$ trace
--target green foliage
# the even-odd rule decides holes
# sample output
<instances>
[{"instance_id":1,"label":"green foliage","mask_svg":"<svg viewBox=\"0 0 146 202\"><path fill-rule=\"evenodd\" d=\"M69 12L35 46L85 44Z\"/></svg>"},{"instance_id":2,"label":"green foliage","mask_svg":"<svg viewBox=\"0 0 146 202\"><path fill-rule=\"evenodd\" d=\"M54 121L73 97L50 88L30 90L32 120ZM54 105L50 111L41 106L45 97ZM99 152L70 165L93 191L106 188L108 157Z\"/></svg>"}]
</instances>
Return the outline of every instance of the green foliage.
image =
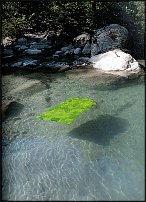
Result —
<instances>
[{"instance_id":1,"label":"green foliage","mask_svg":"<svg viewBox=\"0 0 146 202\"><path fill-rule=\"evenodd\" d=\"M66 1L60 0L62 1L2 1L2 38L9 36L16 37L20 30L25 31L25 29L30 28L34 31L33 32L50 30L57 34L60 33L65 33L71 37L72 39L79 34L85 31L92 34L93 30L106 26L113 23L119 24L127 28L130 34L129 37L130 41L129 42L130 46L129 49L137 51L135 50L139 49L142 53L144 48L138 48L142 45L135 45L135 43L144 43L145 17L145 1L93 1L89 0L87 1L79 0L81 1Z\"/></svg>"},{"instance_id":2,"label":"green foliage","mask_svg":"<svg viewBox=\"0 0 146 202\"><path fill-rule=\"evenodd\" d=\"M97 104L92 100L87 98L68 98L68 99L52 108L53 109L48 110L39 116L35 117L43 120L54 121L62 123L71 124L76 117L82 112L86 110L90 110L92 108L90 107Z\"/></svg>"}]
</instances>

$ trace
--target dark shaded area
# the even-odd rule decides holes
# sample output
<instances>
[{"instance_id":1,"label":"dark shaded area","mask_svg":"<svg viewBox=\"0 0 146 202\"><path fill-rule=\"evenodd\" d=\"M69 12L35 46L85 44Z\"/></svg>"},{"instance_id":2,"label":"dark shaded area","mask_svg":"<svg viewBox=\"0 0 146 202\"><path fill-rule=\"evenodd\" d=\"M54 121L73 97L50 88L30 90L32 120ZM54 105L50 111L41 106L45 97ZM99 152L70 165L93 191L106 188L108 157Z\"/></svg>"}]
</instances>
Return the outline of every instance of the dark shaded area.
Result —
<instances>
[{"instance_id":1,"label":"dark shaded area","mask_svg":"<svg viewBox=\"0 0 146 202\"><path fill-rule=\"evenodd\" d=\"M5 111L4 115L3 116L3 120L7 118L7 117L11 117L18 116L20 114L24 107L25 106L20 103L13 101L15 102L10 103L6 110Z\"/></svg>"},{"instance_id":2,"label":"dark shaded area","mask_svg":"<svg viewBox=\"0 0 146 202\"><path fill-rule=\"evenodd\" d=\"M108 115L103 115L96 119L97 120L90 121L81 125L77 128L73 129L69 134L71 136L75 138L76 138L93 142L97 144L102 145L104 146L109 145L111 139L115 137L114 136L118 135L121 133L126 131L128 127L129 124L127 120L112 116Z\"/></svg>"}]
</instances>

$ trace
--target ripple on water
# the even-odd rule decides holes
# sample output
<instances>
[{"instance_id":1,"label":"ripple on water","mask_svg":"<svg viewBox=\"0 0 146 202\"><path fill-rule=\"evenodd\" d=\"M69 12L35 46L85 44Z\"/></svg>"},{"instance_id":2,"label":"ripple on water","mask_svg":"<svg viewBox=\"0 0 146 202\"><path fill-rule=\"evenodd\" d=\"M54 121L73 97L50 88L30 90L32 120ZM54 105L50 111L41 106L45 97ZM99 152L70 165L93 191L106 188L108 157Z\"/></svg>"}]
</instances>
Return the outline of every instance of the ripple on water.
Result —
<instances>
[{"instance_id":1,"label":"ripple on water","mask_svg":"<svg viewBox=\"0 0 146 202\"><path fill-rule=\"evenodd\" d=\"M40 201L57 200L83 200L144 200L144 161L143 157L144 139L144 85L134 85L124 84L116 88L112 85L112 81L104 84L102 89L98 77L81 72L79 74L75 73L47 75L38 73L27 75L26 79L39 79L38 90L31 93L32 89L25 93L21 92L12 96L20 101L24 106L21 111L17 116L13 113L3 122L3 128L5 133L3 144L3 157L2 161L3 165L3 200L36 200ZM97 106L92 110L83 113L70 125L61 124L39 120L34 118L52 105L53 106L69 97L86 97L92 99L97 102ZM19 80L13 75L8 79L10 87L10 91L20 83L21 84L26 80L21 76ZM11 140L6 139L7 136L12 136Z\"/></svg>"}]
</instances>

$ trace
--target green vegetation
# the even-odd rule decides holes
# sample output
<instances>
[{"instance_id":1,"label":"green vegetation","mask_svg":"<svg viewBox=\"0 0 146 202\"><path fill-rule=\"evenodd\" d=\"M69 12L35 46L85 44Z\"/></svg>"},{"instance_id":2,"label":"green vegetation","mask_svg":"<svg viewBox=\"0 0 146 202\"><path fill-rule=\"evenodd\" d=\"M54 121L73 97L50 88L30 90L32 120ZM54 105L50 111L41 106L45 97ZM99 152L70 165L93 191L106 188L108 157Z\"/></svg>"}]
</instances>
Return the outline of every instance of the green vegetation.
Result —
<instances>
[{"instance_id":1,"label":"green vegetation","mask_svg":"<svg viewBox=\"0 0 146 202\"><path fill-rule=\"evenodd\" d=\"M54 121L62 123L71 124L76 117L82 112L86 110L90 110L93 105L97 105L95 104L97 103L92 100L87 98L68 98L68 99L52 108L53 109L48 110L39 116L35 117L38 118L39 118L43 120Z\"/></svg>"},{"instance_id":2,"label":"green vegetation","mask_svg":"<svg viewBox=\"0 0 146 202\"><path fill-rule=\"evenodd\" d=\"M129 49L136 53L141 51L141 55L144 51L144 47L145 13L145 1L112 1L108 2L104 1L102 2L94 0L82 1L84 0L76 1L65 1L58 1L2 1L2 38L9 36L13 38L18 37L28 29L32 29L32 32L43 31L54 31L56 35L63 33L65 33L73 39L73 38L84 31L91 33L96 29L106 26L113 23L119 24L127 28L129 32Z\"/></svg>"}]
</instances>

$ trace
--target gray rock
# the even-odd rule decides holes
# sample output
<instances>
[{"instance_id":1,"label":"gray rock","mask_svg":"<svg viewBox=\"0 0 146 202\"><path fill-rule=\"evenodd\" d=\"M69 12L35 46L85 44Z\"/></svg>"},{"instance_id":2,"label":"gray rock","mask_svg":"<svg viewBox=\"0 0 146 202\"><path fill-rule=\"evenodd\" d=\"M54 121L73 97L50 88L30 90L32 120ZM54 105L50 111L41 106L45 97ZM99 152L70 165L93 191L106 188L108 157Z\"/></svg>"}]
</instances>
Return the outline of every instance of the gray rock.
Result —
<instances>
[{"instance_id":1,"label":"gray rock","mask_svg":"<svg viewBox=\"0 0 146 202\"><path fill-rule=\"evenodd\" d=\"M20 49L21 45L16 45L15 47L16 51L18 49Z\"/></svg>"},{"instance_id":2,"label":"gray rock","mask_svg":"<svg viewBox=\"0 0 146 202\"><path fill-rule=\"evenodd\" d=\"M57 60L58 58L59 60L59 55L55 54L53 55L53 59Z\"/></svg>"},{"instance_id":3,"label":"gray rock","mask_svg":"<svg viewBox=\"0 0 146 202\"><path fill-rule=\"evenodd\" d=\"M122 26L117 24L112 24L108 26L100 29L97 29L93 35L92 39L91 50L91 56L93 56L97 54L106 52L110 50L112 50L116 48L124 49L126 45L126 43L128 39L128 30Z\"/></svg>"},{"instance_id":4,"label":"gray rock","mask_svg":"<svg viewBox=\"0 0 146 202\"><path fill-rule=\"evenodd\" d=\"M51 46L47 43L46 42L40 43L34 43L33 41L33 45L32 43L30 47L32 49L37 49L41 50L44 49L49 49L53 47Z\"/></svg>"},{"instance_id":5,"label":"gray rock","mask_svg":"<svg viewBox=\"0 0 146 202\"><path fill-rule=\"evenodd\" d=\"M17 44L20 45L26 45L27 43L27 39L23 37L21 38L20 38L17 40Z\"/></svg>"},{"instance_id":6,"label":"gray rock","mask_svg":"<svg viewBox=\"0 0 146 202\"><path fill-rule=\"evenodd\" d=\"M34 49L28 49L24 51L24 53L32 55L34 55L42 53L42 50Z\"/></svg>"},{"instance_id":7,"label":"gray rock","mask_svg":"<svg viewBox=\"0 0 146 202\"><path fill-rule=\"evenodd\" d=\"M90 58L88 57L81 57L77 60L83 62L88 62Z\"/></svg>"},{"instance_id":8,"label":"gray rock","mask_svg":"<svg viewBox=\"0 0 146 202\"><path fill-rule=\"evenodd\" d=\"M39 60L24 60L23 63L23 67L32 66L33 66L37 65L38 61Z\"/></svg>"},{"instance_id":9,"label":"gray rock","mask_svg":"<svg viewBox=\"0 0 146 202\"><path fill-rule=\"evenodd\" d=\"M20 45L20 50L24 50L28 49L28 47L24 45L22 45L21 47Z\"/></svg>"},{"instance_id":10,"label":"gray rock","mask_svg":"<svg viewBox=\"0 0 146 202\"><path fill-rule=\"evenodd\" d=\"M83 54L86 55L90 54L91 52L91 45L88 41L87 43L84 47L82 51Z\"/></svg>"},{"instance_id":11,"label":"gray rock","mask_svg":"<svg viewBox=\"0 0 146 202\"><path fill-rule=\"evenodd\" d=\"M84 33L74 38L73 41L75 42L75 46L80 47L84 47L86 43L90 40L90 34L86 33Z\"/></svg>"},{"instance_id":12,"label":"gray rock","mask_svg":"<svg viewBox=\"0 0 146 202\"><path fill-rule=\"evenodd\" d=\"M116 50L108 51L108 52L93 56L88 61L92 63L94 68L100 69L106 71L140 71L140 67L138 63L131 55L124 52L119 49L114 49Z\"/></svg>"},{"instance_id":13,"label":"gray rock","mask_svg":"<svg viewBox=\"0 0 146 202\"><path fill-rule=\"evenodd\" d=\"M69 46L62 47L60 50L64 52L69 51L72 49L73 49L73 47L71 43Z\"/></svg>"},{"instance_id":14,"label":"gray rock","mask_svg":"<svg viewBox=\"0 0 146 202\"><path fill-rule=\"evenodd\" d=\"M78 55L79 54L81 53L81 48L77 48L74 50L74 54Z\"/></svg>"},{"instance_id":15,"label":"gray rock","mask_svg":"<svg viewBox=\"0 0 146 202\"><path fill-rule=\"evenodd\" d=\"M31 60L23 60L10 65L10 67L22 67L33 66L37 65L38 61L37 60L33 60L29 59Z\"/></svg>"},{"instance_id":16,"label":"gray rock","mask_svg":"<svg viewBox=\"0 0 146 202\"><path fill-rule=\"evenodd\" d=\"M56 50L55 55L59 55L63 53L63 51L57 51Z\"/></svg>"},{"instance_id":17,"label":"gray rock","mask_svg":"<svg viewBox=\"0 0 146 202\"><path fill-rule=\"evenodd\" d=\"M68 50L69 51L66 51L63 55L65 56L70 54L72 53Z\"/></svg>"},{"instance_id":18,"label":"gray rock","mask_svg":"<svg viewBox=\"0 0 146 202\"><path fill-rule=\"evenodd\" d=\"M13 55L13 50L11 49L4 49L3 53L1 54L4 56L9 56Z\"/></svg>"},{"instance_id":19,"label":"gray rock","mask_svg":"<svg viewBox=\"0 0 146 202\"><path fill-rule=\"evenodd\" d=\"M12 67L19 67L23 66L23 62L21 61L15 63L10 65Z\"/></svg>"},{"instance_id":20,"label":"gray rock","mask_svg":"<svg viewBox=\"0 0 146 202\"><path fill-rule=\"evenodd\" d=\"M58 62L52 61L54 62L50 62L45 65L52 69L60 69L62 66L67 65L63 62Z\"/></svg>"}]
</instances>

